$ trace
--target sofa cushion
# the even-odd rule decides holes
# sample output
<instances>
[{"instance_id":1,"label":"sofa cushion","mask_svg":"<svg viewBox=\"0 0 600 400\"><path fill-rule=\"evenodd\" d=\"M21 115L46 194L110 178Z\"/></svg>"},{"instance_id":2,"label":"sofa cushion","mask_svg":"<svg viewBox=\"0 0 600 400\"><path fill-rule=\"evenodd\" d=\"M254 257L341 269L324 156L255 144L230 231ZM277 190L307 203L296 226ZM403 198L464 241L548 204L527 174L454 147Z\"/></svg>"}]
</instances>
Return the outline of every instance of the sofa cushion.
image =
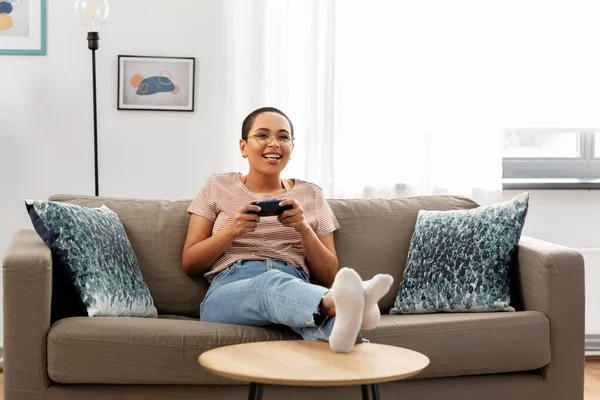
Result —
<instances>
[{"instance_id":1,"label":"sofa cushion","mask_svg":"<svg viewBox=\"0 0 600 400\"><path fill-rule=\"evenodd\" d=\"M48 335L48 375L54 382L65 383L157 384L231 384L232 381L217 377L199 365L198 358L201 353L215 347L248 342L295 339L300 337L286 328L271 328L253 327L206 322L191 318L172 315L160 315L156 319L113 317L98 318L80 317L65 318L52 325Z\"/></svg>"},{"instance_id":2,"label":"sofa cushion","mask_svg":"<svg viewBox=\"0 0 600 400\"><path fill-rule=\"evenodd\" d=\"M394 306L391 310L391 314L433 313L438 312L465 312L514 311L510 304L509 269L512 256L516 250L528 210L529 194L523 193L508 201L469 210L447 211L420 211L412 238L404 274Z\"/></svg>"},{"instance_id":3,"label":"sofa cushion","mask_svg":"<svg viewBox=\"0 0 600 400\"><path fill-rule=\"evenodd\" d=\"M159 319L125 318L104 318L100 319L76 317L63 319L52 326L48 336L48 374L53 381L61 383L160 384L242 384L211 374L199 365L198 356L204 351L224 345L256 341L299 339L297 335L286 328L262 328L203 322L185 317L159 316ZM550 353L548 319L540 312L517 312L513 313L412 315L405 316L384 315L376 331L364 332L364 336L373 342L401 346L423 352L430 358L431 364L423 374L428 377L520 371L539 368L549 363Z\"/></svg>"},{"instance_id":4,"label":"sofa cushion","mask_svg":"<svg viewBox=\"0 0 600 400\"><path fill-rule=\"evenodd\" d=\"M189 219L186 211L190 201L179 201L145 200L87 196L55 195L49 199L90 207L98 207L104 204L119 215L137 258L144 279L149 289L159 314L175 314L198 318L200 304L208 288L208 283L203 276L190 278L183 271L181 265L181 256Z\"/></svg>"},{"instance_id":5,"label":"sofa cushion","mask_svg":"<svg viewBox=\"0 0 600 400\"><path fill-rule=\"evenodd\" d=\"M91 208L57 202L32 200L25 203L36 231L50 249L53 256L54 266L62 271L61 276L69 282L57 284L75 289L86 315L92 316L118 316L157 317L157 312L147 286L144 281L134 252L117 214L105 206Z\"/></svg>"},{"instance_id":6,"label":"sofa cushion","mask_svg":"<svg viewBox=\"0 0 600 400\"><path fill-rule=\"evenodd\" d=\"M341 267L352 267L365 279L369 279L377 273L386 273L392 275L394 281L391 288L378 304L383 313L388 313L395 300L402 277L417 217L419 210L463 210L478 207L477 203L459 196L424 196L398 199L332 199L328 201L342 228L334 232L336 249Z\"/></svg>"},{"instance_id":7,"label":"sofa cushion","mask_svg":"<svg viewBox=\"0 0 600 400\"><path fill-rule=\"evenodd\" d=\"M192 200L168 201L70 195L54 195L49 199L91 207L98 207L104 204L118 214L135 252L145 281L150 291L159 314L175 314L198 318L200 304L208 288L207 280L201 276L191 278L185 275L181 267L181 257L189 220L187 209ZM340 266L354 267L365 280L380 272L392 274L395 282L389 292L379 303L383 312L387 313L393 304L401 278L411 238L419 210L457 210L475 208L478 204L466 198L454 196L425 196L411 198L387 200L345 199L327 200L342 227L334 233Z\"/></svg>"},{"instance_id":8,"label":"sofa cushion","mask_svg":"<svg viewBox=\"0 0 600 400\"><path fill-rule=\"evenodd\" d=\"M430 365L417 377L426 378L527 371L537 369L547 365L551 357L549 321L545 314L535 311L521 311L517 312L479 313L451 313L400 315L383 315L376 330L363 333L364 337L373 342L404 347L421 352L430 358Z\"/></svg>"}]
</instances>

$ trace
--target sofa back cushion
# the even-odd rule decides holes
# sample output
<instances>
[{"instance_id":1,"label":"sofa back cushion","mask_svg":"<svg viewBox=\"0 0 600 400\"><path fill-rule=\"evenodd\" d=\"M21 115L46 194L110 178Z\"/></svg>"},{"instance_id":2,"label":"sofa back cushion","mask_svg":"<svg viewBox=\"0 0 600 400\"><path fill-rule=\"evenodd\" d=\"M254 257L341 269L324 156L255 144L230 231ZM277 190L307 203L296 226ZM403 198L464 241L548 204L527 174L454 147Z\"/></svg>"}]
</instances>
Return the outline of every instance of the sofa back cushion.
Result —
<instances>
[{"instance_id":1,"label":"sofa back cushion","mask_svg":"<svg viewBox=\"0 0 600 400\"><path fill-rule=\"evenodd\" d=\"M455 210L476 208L478 204L468 199L457 196L424 196L396 199L333 199L327 200L342 227L333 234L340 267L353 267L365 281L378 273L386 273L392 275L394 281L388 293L379 301L381 312L388 313L395 300L402 277L419 210Z\"/></svg>"},{"instance_id":2,"label":"sofa back cushion","mask_svg":"<svg viewBox=\"0 0 600 400\"><path fill-rule=\"evenodd\" d=\"M69 195L55 195L49 199L90 207L105 205L118 214L137 257L142 274L151 294L159 314L175 314L198 318L200 305L209 285L204 277L188 277L181 269L181 256L189 219L187 209L191 200L168 201ZM399 286L419 210L450 210L474 208L479 205L468 199L455 196L426 196L391 200L343 199L332 199L328 201L341 226L335 233L335 243L341 267L353 267L365 280L377 273L389 273L395 278L389 293L379 302L381 310L387 313L392 306Z\"/></svg>"},{"instance_id":3,"label":"sofa back cushion","mask_svg":"<svg viewBox=\"0 0 600 400\"><path fill-rule=\"evenodd\" d=\"M184 273L181 267L181 255L189 221L187 210L191 200L172 201L132 199L86 196L55 195L50 200L67 202L88 207L98 207L104 204L118 214L136 255L144 280L149 289L159 314L175 314L199 318L199 306L208 288L208 284L203 276L191 278Z\"/></svg>"}]
</instances>

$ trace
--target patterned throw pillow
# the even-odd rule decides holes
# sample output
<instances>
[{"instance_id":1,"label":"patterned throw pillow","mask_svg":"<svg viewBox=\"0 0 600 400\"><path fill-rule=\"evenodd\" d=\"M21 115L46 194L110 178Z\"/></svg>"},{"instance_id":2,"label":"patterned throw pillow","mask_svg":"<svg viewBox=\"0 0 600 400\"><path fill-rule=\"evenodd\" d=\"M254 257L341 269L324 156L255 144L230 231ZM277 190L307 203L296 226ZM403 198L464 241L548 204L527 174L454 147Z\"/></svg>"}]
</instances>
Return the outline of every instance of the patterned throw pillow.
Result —
<instances>
[{"instance_id":1,"label":"patterned throw pillow","mask_svg":"<svg viewBox=\"0 0 600 400\"><path fill-rule=\"evenodd\" d=\"M403 278L393 307L389 314L405 314L450 312L515 311L510 305L509 274L509 265L521 235L528 208L529 194L523 193L506 202L468 210L446 211L420 211L410 245L409 252Z\"/></svg>"},{"instance_id":2,"label":"patterned throw pillow","mask_svg":"<svg viewBox=\"0 0 600 400\"><path fill-rule=\"evenodd\" d=\"M26 206L35 229L50 249L53 257L53 267L61 270L59 276L69 282L60 282L60 287L74 287L86 311L88 316L111 316L156 317L157 312L148 288L144 281L135 254L120 220L117 214L105 206L98 208L89 208L71 204L49 201L26 201Z\"/></svg>"}]
</instances>

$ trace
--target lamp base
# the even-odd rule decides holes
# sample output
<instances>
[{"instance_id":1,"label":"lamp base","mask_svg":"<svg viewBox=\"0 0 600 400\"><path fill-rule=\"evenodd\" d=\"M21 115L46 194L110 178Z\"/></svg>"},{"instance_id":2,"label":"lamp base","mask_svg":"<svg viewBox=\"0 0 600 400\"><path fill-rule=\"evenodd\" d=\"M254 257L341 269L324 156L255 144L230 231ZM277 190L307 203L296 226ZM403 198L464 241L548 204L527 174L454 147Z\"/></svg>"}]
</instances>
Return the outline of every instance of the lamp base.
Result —
<instances>
[{"instance_id":1,"label":"lamp base","mask_svg":"<svg viewBox=\"0 0 600 400\"><path fill-rule=\"evenodd\" d=\"M88 48L91 50L97 50L99 47L99 33L97 32L88 32L87 41L88 39Z\"/></svg>"}]
</instances>

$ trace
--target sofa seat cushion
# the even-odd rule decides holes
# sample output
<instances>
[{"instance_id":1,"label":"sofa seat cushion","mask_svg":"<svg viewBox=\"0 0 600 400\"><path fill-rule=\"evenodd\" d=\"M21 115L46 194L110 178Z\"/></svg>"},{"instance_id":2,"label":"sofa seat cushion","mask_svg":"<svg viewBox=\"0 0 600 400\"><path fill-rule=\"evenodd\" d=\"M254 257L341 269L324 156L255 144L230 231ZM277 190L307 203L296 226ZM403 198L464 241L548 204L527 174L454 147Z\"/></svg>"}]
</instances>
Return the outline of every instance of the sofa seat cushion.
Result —
<instances>
[{"instance_id":1,"label":"sofa seat cushion","mask_svg":"<svg viewBox=\"0 0 600 400\"><path fill-rule=\"evenodd\" d=\"M247 342L294 339L301 338L289 329L248 327L200 321L192 318L169 315L160 315L157 319L122 317L75 317L63 319L53 324L48 334L48 373L51 380L60 383L134 384L231 384L236 382L219 377L209 372L199 364L198 357L203 352L216 347Z\"/></svg>"},{"instance_id":2,"label":"sofa seat cushion","mask_svg":"<svg viewBox=\"0 0 600 400\"><path fill-rule=\"evenodd\" d=\"M420 314L410 315L383 315L376 330L364 332L364 337L373 342L404 347L421 352L430 358L430 365L417 378L428 378L527 371L540 368L548 364L551 357L549 321L545 314L535 311L521 311L517 312Z\"/></svg>"},{"instance_id":3,"label":"sofa seat cushion","mask_svg":"<svg viewBox=\"0 0 600 400\"><path fill-rule=\"evenodd\" d=\"M51 327L48 337L48 374L53 381L61 383L160 384L241 384L212 374L200 366L197 360L201 353L213 348L233 344L258 341L300 339L297 335L286 328L260 328L205 322L190 318L161 314L158 319L113 317L94 318L88 317L76 317L60 320ZM404 347L425 353L430 359L430 365L418 377L440 377L510 372L533 370L547 365L550 359L549 321L542 312L526 311L527 312L467 313L411 315L383 315L377 329L362 334L372 342Z\"/></svg>"},{"instance_id":4,"label":"sofa seat cushion","mask_svg":"<svg viewBox=\"0 0 600 400\"><path fill-rule=\"evenodd\" d=\"M260 328L204 322L191 318L168 315L161 315L156 319L118 317L104 317L100 318L78 317L62 319L52 326L48 335L48 374L53 381L61 383L162 384L228 384L239 383L213 375L200 366L197 358L202 352L216 347L239 343L273 340L300 339L297 335L286 328ZM550 339L549 322L544 314L536 311L516 312L436 314L412 315L382 315L379 326L374 330L362 334L372 342L409 348L421 352L429 357L430 365L417 377L426 378L526 371L541 368L550 362Z\"/></svg>"}]
</instances>

